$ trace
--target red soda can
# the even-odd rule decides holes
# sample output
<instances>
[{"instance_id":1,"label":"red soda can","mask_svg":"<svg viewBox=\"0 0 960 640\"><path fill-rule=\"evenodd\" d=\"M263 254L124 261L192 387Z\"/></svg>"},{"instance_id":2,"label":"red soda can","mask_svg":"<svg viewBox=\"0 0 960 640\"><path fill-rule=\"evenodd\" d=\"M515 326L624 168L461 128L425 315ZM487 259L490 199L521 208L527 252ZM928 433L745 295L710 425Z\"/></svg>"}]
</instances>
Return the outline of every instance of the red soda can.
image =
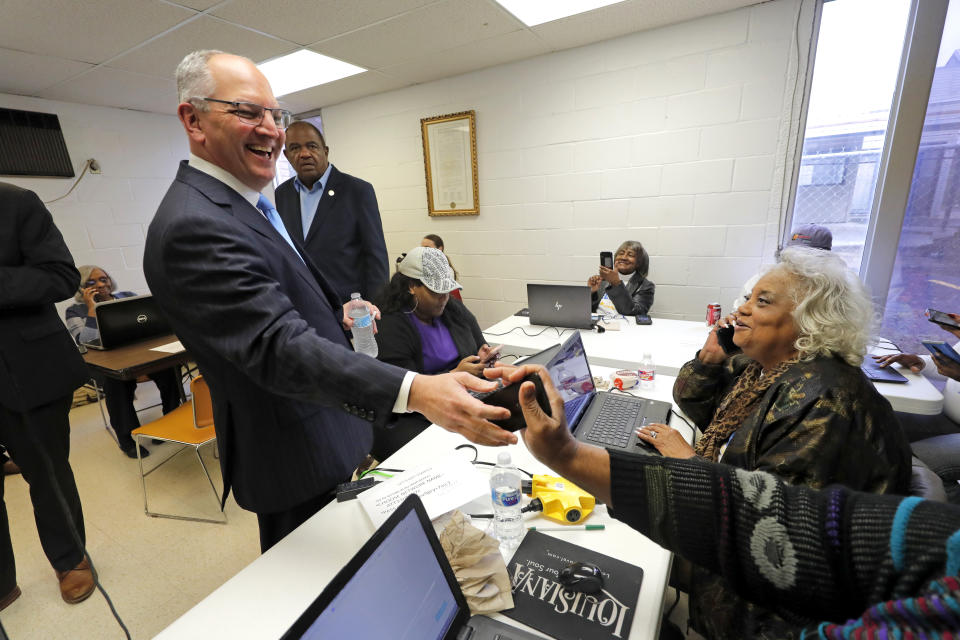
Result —
<instances>
[{"instance_id":1,"label":"red soda can","mask_svg":"<svg viewBox=\"0 0 960 640\"><path fill-rule=\"evenodd\" d=\"M708 304L706 314L706 326L710 327L715 325L721 317L721 304L716 302Z\"/></svg>"}]
</instances>

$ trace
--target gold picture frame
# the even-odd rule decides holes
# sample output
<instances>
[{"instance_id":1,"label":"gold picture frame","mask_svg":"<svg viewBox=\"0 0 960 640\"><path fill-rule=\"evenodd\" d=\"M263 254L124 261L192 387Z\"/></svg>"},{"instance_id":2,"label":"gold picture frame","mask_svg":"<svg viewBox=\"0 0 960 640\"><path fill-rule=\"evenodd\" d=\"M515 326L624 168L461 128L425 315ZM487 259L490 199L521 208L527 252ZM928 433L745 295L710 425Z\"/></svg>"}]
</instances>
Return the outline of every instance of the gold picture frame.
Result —
<instances>
[{"instance_id":1,"label":"gold picture frame","mask_svg":"<svg viewBox=\"0 0 960 640\"><path fill-rule=\"evenodd\" d=\"M475 110L421 119L421 125L429 216L479 215L479 201L475 121Z\"/></svg>"}]
</instances>

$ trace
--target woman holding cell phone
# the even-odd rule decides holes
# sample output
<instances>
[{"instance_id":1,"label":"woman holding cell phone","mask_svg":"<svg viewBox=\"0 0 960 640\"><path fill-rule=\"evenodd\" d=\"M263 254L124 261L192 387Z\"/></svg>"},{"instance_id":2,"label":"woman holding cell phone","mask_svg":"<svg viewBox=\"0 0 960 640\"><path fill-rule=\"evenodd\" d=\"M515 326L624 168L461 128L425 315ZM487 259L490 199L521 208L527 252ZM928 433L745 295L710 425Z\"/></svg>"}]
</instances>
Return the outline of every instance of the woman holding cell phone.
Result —
<instances>
[{"instance_id":1,"label":"woman holding cell phone","mask_svg":"<svg viewBox=\"0 0 960 640\"><path fill-rule=\"evenodd\" d=\"M640 242L629 240L622 243L612 257L612 263L608 262L610 256L610 252L602 252L598 274L590 277L587 283L591 290L592 311L596 311L603 297L607 295L619 314L627 316L647 315L654 302L655 284L647 278L649 267L649 255Z\"/></svg>"},{"instance_id":2,"label":"woman holding cell phone","mask_svg":"<svg viewBox=\"0 0 960 640\"><path fill-rule=\"evenodd\" d=\"M944 487L949 501L960 505L960 485L955 481L960 480L960 466L956 462L960 453L960 364L944 353L960 351L960 341L951 350L948 344L936 345L937 341L923 340L924 345L932 351L930 355L900 353L873 357L884 367L897 363L933 380L946 380L942 414L927 416L898 412L898 417L911 444L912 452L944 480ZM941 329L960 339L960 314L938 312L928 308L926 316Z\"/></svg>"}]
</instances>

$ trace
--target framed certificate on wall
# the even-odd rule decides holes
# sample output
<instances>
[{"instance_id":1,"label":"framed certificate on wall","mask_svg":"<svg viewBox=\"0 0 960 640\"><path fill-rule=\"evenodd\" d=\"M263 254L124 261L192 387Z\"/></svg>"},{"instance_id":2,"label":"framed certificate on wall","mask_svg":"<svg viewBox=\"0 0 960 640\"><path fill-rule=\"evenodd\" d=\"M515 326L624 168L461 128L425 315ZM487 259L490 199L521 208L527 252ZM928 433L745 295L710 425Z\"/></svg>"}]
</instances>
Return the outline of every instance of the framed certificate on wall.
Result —
<instances>
[{"instance_id":1,"label":"framed certificate on wall","mask_svg":"<svg viewBox=\"0 0 960 640\"><path fill-rule=\"evenodd\" d=\"M477 215L479 210L475 121L475 111L463 112L421 119L428 205L429 216Z\"/></svg>"}]
</instances>

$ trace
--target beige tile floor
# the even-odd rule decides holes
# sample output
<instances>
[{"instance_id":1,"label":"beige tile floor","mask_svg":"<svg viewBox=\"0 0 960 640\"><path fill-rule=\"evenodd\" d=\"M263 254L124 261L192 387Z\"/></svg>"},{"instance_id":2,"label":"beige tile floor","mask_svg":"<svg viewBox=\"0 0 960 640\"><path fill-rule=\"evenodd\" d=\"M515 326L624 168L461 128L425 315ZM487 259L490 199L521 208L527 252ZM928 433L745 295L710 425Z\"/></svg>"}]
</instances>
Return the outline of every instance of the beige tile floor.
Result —
<instances>
[{"instance_id":1,"label":"beige tile floor","mask_svg":"<svg viewBox=\"0 0 960 640\"><path fill-rule=\"evenodd\" d=\"M152 637L260 555L256 516L239 508L231 497L226 504L227 525L198 523L145 516L137 460L125 457L104 428L96 404L75 408L71 413L71 461L83 505L89 551L99 571L101 581L134 639ZM85 602L71 606L61 601L56 578L40 547L26 484L19 475L5 478L5 491L20 587L24 594L0 615L0 620L11 640L106 639L124 637L101 594L95 593ZM215 518L218 508L193 452L189 449L147 478L151 509L181 512ZM159 395L152 382L138 385L137 407L147 407L159 403ZM176 451L173 443L146 445L153 455L144 461L149 465ZM221 485L218 462L209 446L201 452L218 489ZM142 424L161 416L159 406L140 412Z\"/></svg>"},{"instance_id":2,"label":"beige tile floor","mask_svg":"<svg viewBox=\"0 0 960 640\"><path fill-rule=\"evenodd\" d=\"M127 459L104 429L96 403L75 408L71 413L71 461L84 509L88 546L104 586L134 639L147 639L155 635L260 555L256 516L239 508L231 497L226 506L228 524L222 525L146 517L136 459ZM11 640L123 639L123 633L113 618L102 595L96 592L85 602L69 606L61 600L56 579L39 545L26 483L20 476L8 476L4 483L20 588L24 594L0 615L0 621ZM151 509L211 517L216 516L216 503L191 450L187 451L147 478ZM137 408L158 404L160 396L152 383L138 385ZM153 455L144 462L152 465L174 451L174 444L147 445ZM201 452L216 485L220 486L219 466L209 447ZM685 594L670 618L684 630L687 616L687 603ZM142 424L161 416L159 406L140 411ZM668 590L667 603L672 604L675 592ZM687 638L695 640L701 637L692 631Z\"/></svg>"}]
</instances>

